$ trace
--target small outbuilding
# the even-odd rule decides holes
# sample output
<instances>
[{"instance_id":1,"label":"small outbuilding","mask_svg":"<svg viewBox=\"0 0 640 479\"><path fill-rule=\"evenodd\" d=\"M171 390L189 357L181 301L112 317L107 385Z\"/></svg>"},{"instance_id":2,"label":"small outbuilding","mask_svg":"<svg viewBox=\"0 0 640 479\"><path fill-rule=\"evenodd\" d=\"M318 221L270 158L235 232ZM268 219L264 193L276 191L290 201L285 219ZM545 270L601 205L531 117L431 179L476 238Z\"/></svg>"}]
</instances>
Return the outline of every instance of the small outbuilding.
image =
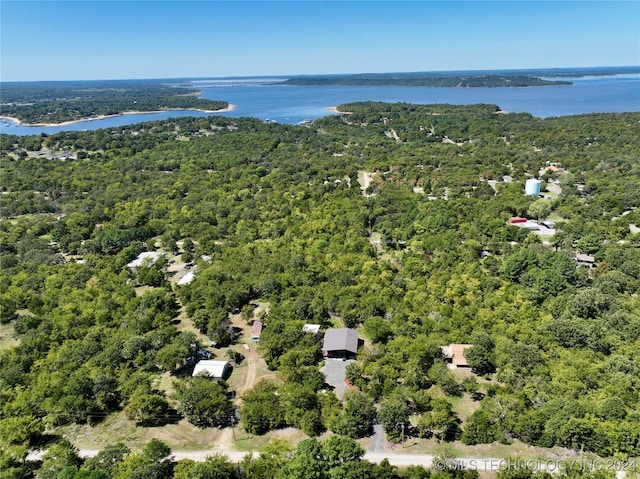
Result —
<instances>
[{"instance_id":1,"label":"small outbuilding","mask_svg":"<svg viewBox=\"0 0 640 479\"><path fill-rule=\"evenodd\" d=\"M359 342L358 334L355 330L347 328L342 328L340 329L330 329L326 331L322 349L324 357L333 358L352 358L356 356L358 350Z\"/></svg>"},{"instance_id":2,"label":"small outbuilding","mask_svg":"<svg viewBox=\"0 0 640 479\"><path fill-rule=\"evenodd\" d=\"M263 323L259 320L255 320L252 327L251 332L251 338L250 336L251 341L255 343L259 342L261 334L263 327Z\"/></svg>"},{"instance_id":3,"label":"small outbuilding","mask_svg":"<svg viewBox=\"0 0 640 479\"><path fill-rule=\"evenodd\" d=\"M447 346L441 346L442 353L443 357L447 364L450 369L471 369L471 366L469 365L464 353L465 350L474 346L470 344L451 344Z\"/></svg>"},{"instance_id":4,"label":"small outbuilding","mask_svg":"<svg viewBox=\"0 0 640 479\"><path fill-rule=\"evenodd\" d=\"M320 329L320 325L318 324L305 324L302 329L303 331L309 333L316 334L318 333Z\"/></svg>"},{"instance_id":5,"label":"small outbuilding","mask_svg":"<svg viewBox=\"0 0 640 479\"><path fill-rule=\"evenodd\" d=\"M229 361L221 360L200 360L195 366L192 375L193 377L205 375L217 381L222 379L226 379L230 373L231 367Z\"/></svg>"}]
</instances>

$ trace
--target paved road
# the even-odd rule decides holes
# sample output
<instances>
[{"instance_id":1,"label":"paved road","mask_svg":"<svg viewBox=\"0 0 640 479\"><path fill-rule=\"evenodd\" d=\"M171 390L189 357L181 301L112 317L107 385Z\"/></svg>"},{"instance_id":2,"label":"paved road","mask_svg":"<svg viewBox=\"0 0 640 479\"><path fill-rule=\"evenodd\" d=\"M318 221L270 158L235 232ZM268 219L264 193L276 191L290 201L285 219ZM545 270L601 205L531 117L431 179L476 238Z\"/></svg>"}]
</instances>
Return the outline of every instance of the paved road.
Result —
<instances>
[{"instance_id":1,"label":"paved road","mask_svg":"<svg viewBox=\"0 0 640 479\"><path fill-rule=\"evenodd\" d=\"M364 456L365 460L377 463L386 458L392 465L403 467L415 465L442 470L447 467L472 470L497 472L502 469L509 468L517 469L530 468L536 471L547 471L551 473L562 472L566 466L555 460L529 460L469 457L452 459L445 464L441 459L434 455L422 454L406 454L382 452L371 452L367 451ZM233 450L212 449L208 450L186 451L173 451L172 456L174 460L189 459L196 461L204 461L207 456L218 454L226 455L232 461L239 462L248 454L258 455L254 453L249 453ZM569 464L572 460L577 465L591 466L593 470L616 471L616 479L625 479L626 464L622 461L618 461L611 459L603 459L584 464L578 459L565 459ZM99 450L79 450L79 456L86 458L95 456ZM42 458L44 451L32 451L26 460L34 461Z\"/></svg>"},{"instance_id":2,"label":"paved road","mask_svg":"<svg viewBox=\"0 0 640 479\"><path fill-rule=\"evenodd\" d=\"M380 424L373 425L374 433L371 437L367 453L386 453L386 439L385 434L383 428Z\"/></svg>"}]
</instances>

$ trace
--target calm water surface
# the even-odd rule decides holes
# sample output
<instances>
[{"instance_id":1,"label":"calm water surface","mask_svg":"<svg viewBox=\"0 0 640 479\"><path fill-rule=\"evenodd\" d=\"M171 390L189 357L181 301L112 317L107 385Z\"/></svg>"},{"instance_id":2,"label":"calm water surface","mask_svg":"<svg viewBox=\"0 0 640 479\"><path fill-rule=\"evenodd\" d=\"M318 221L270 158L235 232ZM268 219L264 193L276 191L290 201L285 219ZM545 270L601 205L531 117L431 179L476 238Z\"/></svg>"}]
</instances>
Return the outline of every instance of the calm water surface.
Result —
<instances>
[{"instance_id":1,"label":"calm water surface","mask_svg":"<svg viewBox=\"0 0 640 479\"><path fill-rule=\"evenodd\" d=\"M215 114L231 117L254 117L263 120L274 120L280 123L294 124L307 119L311 120L331 114L326 108L353 101L369 101L402 102L422 104L439 103L462 104L487 103L496 104L508 112L527 112L538 117L562 116L586 113L615 112L640 112L640 73L610 76L590 76L574 78L562 78L573 82L574 85L519 88L453 88L326 86L261 85L254 82L220 83L215 81L194 83L202 92L201 98L226 101L237 106L234 111ZM208 116L213 114L194 111L180 111L119 116L100 120L91 120L71 125L52 127L25 127L6 122L0 123L0 132L21 135L110 128L146 121L152 121L185 116Z\"/></svg>"}]
</instances>

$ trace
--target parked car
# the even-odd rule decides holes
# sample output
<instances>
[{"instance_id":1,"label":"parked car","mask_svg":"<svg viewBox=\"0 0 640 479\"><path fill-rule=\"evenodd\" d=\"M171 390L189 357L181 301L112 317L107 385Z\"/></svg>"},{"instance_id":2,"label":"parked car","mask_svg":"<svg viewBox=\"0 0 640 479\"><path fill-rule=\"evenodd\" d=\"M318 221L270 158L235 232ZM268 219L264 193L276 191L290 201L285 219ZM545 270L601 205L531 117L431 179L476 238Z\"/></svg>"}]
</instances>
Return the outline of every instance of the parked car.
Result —
<instances>
[{"instance_id":1,"label":"parked car","mask_svg":"<svg viewBox=\"0 0 640 479\"><path fill-rule=\"evenodd\" d=\"M211 359L215 356L212 353L204 349L200 349L197 351L197 355L198 359Z\"/></svg>"}]
</instances>

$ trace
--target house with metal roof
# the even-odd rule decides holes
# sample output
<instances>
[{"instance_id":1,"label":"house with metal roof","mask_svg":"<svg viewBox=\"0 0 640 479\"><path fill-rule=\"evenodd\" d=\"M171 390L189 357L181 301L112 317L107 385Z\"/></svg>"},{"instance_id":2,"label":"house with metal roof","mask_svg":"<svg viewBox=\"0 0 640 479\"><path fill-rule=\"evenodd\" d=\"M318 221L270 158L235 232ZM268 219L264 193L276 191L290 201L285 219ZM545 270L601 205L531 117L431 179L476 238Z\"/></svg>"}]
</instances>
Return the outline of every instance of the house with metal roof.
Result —
<instances>
[{"instance_id":1,"label":"house with metal roof","mask_svg":"<svg viewBox=\"0 0 640 479\"><path fill-rule=\"evenodd\" d=\"M259 320L255 320L252 327L251 331L251 335L250 338L252 342L259 342L261 334L263 327L263 323Z\"/></svg>"},{"instance_id":2,"label":"house with metal roof","mask_svg":"<svg viewBox=\"0 0 640 479\"><path fill-rule=\"evenodd\" d=\"M340 329L330 329L326 331L322 348L323 356L331 358L348 358L353 357L357 354L359 343L358 333L355 330L347 328L342 328Z\"/></svg>"},{"instance_id":3,"label":"house with metal roof","mask_svg":"<svg viewBox=\"0 0 640 479\"><path fill-rule=\"evenodd\" d=\"M186 273L179 279L179 280L177 284L180 285L184 285L189 284L195 280L195 273L194 271L190 271Z\"/></svg>"},{"instance_id":4,"label":"house with metal roof","mask_svg":"<svg viewBox=\"0 0 640 479\"><path fill-rule=\"evenodd\" d=\"M165 253L159 252L151 252L147 251L139 254L137 258L127 264L127 268L132 270L141 266L144 264L152 265L156 263L159 259L165 256Z\"/></svg>"},{"instance_id":5,"label":"house with metal roof","mask_svg":"<svg viewBox=\"0 0 640 479\"><path fill-rule=\"evenodd\" d=\"M588 254L576 253L574 257L574 260L578 266L583 266L591 269L596 267L596 261L594 257Z\"/></svg>"},{"instance_id":6,"label":"house with metal roof","mask_svg":"<svg viewBox=\"0 0 640 479\"><path fill-rule=\"evenodd\" d=\"M221 360L200 360L195 366L192 375L193 377L198 376L207 376L217 381L222 379L226 379L230 373L231 367L229 361Z\"/></svg>"}]
</instances>

